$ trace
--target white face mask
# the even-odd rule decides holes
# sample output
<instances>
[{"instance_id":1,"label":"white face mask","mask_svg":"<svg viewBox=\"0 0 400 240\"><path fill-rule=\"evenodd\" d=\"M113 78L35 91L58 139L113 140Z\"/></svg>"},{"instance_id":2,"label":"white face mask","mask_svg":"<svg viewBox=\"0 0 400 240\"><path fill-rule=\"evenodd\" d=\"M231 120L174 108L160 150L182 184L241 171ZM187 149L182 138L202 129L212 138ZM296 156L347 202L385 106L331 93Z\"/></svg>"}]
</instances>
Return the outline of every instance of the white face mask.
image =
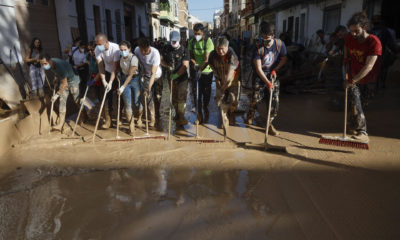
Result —
<instances>
[{"instance_id":1,"label":"white face mask","mask_svg":"<svg viewBox=\"0 0 400 240\"><path fill-rule=\"evenodd\" d=\"M199 41L201 40L203 36L201 35L195 35L196 40Z\"/></svg>"},{"instance_id":2,"label":"white face mask","mask_svg":"<svg viewBox=\"0 0 400 240\"><path fill-rule=\"evenodd\" d=\"M178 41L176 42L174 43L176 44L172 43L171 42L171 46L176 49L179 48L180 44Z\"/></svg>"}]
</instances>

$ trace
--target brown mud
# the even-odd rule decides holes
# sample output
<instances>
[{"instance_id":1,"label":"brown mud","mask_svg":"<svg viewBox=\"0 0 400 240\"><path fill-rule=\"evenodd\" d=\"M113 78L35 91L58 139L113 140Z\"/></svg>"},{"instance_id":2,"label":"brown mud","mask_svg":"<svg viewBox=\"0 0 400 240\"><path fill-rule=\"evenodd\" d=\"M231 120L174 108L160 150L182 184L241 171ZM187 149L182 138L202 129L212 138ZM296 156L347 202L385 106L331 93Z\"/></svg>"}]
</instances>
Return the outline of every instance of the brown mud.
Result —
<instances>
[{"instance_id":1,"label":"brown mud","mask_svg":"<svg viewBox=\"0 0 400 240\"><path fill-rule=\"evenodd\" d=\"M262 106L256 118L256 125L249 126L244 123L245 114L238 113L236 117L237 125L229 128L227 141L223 143L209 143L205 144L177 142L176 137L195 137L195 125L189 124L183 129L172 129L176 134L170 141L156 140L139 140L131 142L107 142L100 139L115 139L116 129L99 130L95 145L91 143L93 127L92 121L77 127L77 134L87 141L64 139L67 135L52 131L51 135L34 137L21 144L17 144L0 159L0 239L400 239L399 219L400 213L400 128L399 124L400 112L400 84L393 77L389 87L379 92L366 111L370 140L370 151L317 144L321 135L340 135L343 127L343 112L329 110L329 95L282 95L279 116L274 122L281 135L268 138L272 144L288 147L288 153L267 152L257 147L252 147L245 142L260 143L264 141L264 123ZM208 122L200 126L200 137L223 140L220 117L213 100L210 105L210 118ZM151 130L152 135L167 134L168 121L168 102L164 99L162 107L162 120L158 130ZM195 115L188 103L187 117L190 123L194 123ZM247 109L248 101L244 92L239 109ZM123 122L120 137L127 137L127 124ZM136 129L136 136L145 134L144 129ZM164 90L164 98L168 99L168 90Z\"/></svg>"}]
</instances>

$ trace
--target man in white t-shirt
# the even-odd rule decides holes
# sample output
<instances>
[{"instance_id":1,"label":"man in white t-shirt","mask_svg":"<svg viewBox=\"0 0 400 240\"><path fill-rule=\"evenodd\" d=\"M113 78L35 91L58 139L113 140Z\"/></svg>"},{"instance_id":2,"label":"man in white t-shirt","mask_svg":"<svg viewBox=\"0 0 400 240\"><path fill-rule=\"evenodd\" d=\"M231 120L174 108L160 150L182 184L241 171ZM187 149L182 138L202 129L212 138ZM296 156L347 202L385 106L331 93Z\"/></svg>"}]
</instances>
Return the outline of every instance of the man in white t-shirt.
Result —
<instances>
[{"instance_id":1,"label":"man in white t-shirt","mask_svg":"<svg viewBox=\"0 0 400 240\"><path fill-rule=\"evenodd\" d=\"M117 84L114 81L119 65L120 55L119 45L108 41L107 37L104 33L99 33L95 39L97 46L95 50L95 54L97 63L99 68L100 78L103 84L105 90L105 94L107 94L107 98L108 102L104 107L105 122L101 127L105 129L111 127L111 121L112 105L113 101L112 99L113 95L111 90L117 88Z\"/></svg>"},{"instance_id":2,"label":"man in white t-shirt","mask_svg":"<svg viewBox=\"0 0 400 240\"><path fill-rule=\"evenodd\" d=\"M154 128L155 122L155 117L159 118L159 111L161 100L162 87L162 83L161 79L162 71L160 65L161 60L159 51L157 49L150 46L150 41L146 38L140 38L138 41L138 45L134 52L144 69L143 76L144 78L142 92L142 104L144 104L144 97L147 97L147 101L148 109L150 113L150 121L149 126ZM154 96L154 102L152 101Z\"/></svg>"}]
</instances>

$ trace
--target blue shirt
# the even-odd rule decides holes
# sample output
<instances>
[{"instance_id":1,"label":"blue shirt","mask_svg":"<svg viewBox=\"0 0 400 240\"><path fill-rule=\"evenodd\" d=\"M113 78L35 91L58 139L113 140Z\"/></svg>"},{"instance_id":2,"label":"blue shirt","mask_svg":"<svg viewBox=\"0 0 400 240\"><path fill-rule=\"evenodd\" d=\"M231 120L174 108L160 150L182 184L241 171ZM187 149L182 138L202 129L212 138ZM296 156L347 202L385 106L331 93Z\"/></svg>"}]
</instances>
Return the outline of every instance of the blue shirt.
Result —
<instances>
[{"instance_id":1,"label":"blue shirt","mask_svg":"<svg viewBox=\"0 0 400 240\"><path fill-rule=\"evenodd\" d=\"M269 72L276 68L279 64L280 60L280 58L286 56L287 52L286 47L283 41L281 41L281 45L279 53L278 51L277 44L276 44L278 40L273 40L273 45L269 48L264 47L256 48L254 49L253 58L254 59L261 60L261 64L263 72Z\"/></svg>"},{"instance_id":2,"label":"blue shirt","mask_svg":"<svg viewBox=\"0 0 400 240\"><path fill-rule=\"evenodd\" d=\"M57 58L51 58L54 64L54 69L51 70L57 75L57 77L61 80L65 78L67 78L68 83L78 82L79 84L80 80L79 77L75 72L73 69L73 67L67 61Z\"/></svg>"}]
</instances>

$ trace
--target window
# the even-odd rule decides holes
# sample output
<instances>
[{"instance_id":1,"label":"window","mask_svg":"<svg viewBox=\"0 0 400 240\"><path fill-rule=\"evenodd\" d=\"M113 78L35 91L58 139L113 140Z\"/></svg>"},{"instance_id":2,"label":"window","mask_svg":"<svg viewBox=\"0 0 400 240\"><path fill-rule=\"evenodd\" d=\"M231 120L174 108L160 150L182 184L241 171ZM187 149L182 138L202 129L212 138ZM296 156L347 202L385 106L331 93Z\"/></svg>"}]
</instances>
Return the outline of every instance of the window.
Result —
<instances>
[{"instance_id":1,"label":"window","mask_svg":"<svg viewBox=\"0 0 400 240\"><path fill-rule=\"evenodd\" d=\"M299 33L299 17L296 17L295 22L295 40L293 41L297 42L298 41Z\"/></svg>"},{"instance_id":2,"label":"window","mask_svg":"<svg viewBox=\"0 0 400 240\"><path fill-rule=\"evenodd\" d=\"M116 10L115 12L116 26L116 34L118 44L120 42L121 42L122 37L121 32L121 17L120 10Z\"/></svg>"},{"instance_id":3,"label":"window","mask_svg":"<svg viewBox=\"0 0 400 240\"><path fill-rule=\"evenodd\" d=\"M287 28L286 30L287 25L286 27L287 24L287 21L285 20L283 20L283 32L286 32Z\"/></svg>"},{"instance_id":4,"label":"window","mask_svg":"<svg viewBox=\"0 0 400 240\"><path fill-rule=\"evenodd\" d=\"M96 35L101 32L102 32L101 29L101 25L100 10L99 6L95 5L93 5L94 19L95 29L95 33Z\"/></svg>"},{"instance_id":5,"label":"window","mask_svg":"<svg viewBox=\"0 0 400 240\"><path fill-rule=\"evenodd\" d=\"M305 33L305 13L303 13L302 15L301 13L300 20L300 42L303 43L304 43Z\"/></svg>"},{"instance_id":6,"label":"window","mask_svg":"<svg viewBox=\"0 0 400 240\"><path fill-rule=\"evenodd\" d=\"M339 4L326 8L324 11L323 25L323 29L326 33L330 33L334 32L335 28L339 25L340 25L341 5Z\"/></svg>"},{"instance_id":7,"label":"window","mask_svg":"<svg viewBox=\"0 0 400 240\"><path fill-rule=\"evenodd\" d=\"M287 31L290 37L291 40L293 36L293 29L294 21L294 17L292 16L288 18L288 27Z\"/></svg>"},{"instance_id":8,"label":"window","mask_svg":"<svg viewBox=\"0 0 400 240\"><path fill-rule=\"evenodd\" d=\"M107 32L107 36L110 41L111 41L115 40L113 39L112 28L111 15L111 11L108 9L105 10L106 18L106 24Z\"/></svg>"}]
</instances>

